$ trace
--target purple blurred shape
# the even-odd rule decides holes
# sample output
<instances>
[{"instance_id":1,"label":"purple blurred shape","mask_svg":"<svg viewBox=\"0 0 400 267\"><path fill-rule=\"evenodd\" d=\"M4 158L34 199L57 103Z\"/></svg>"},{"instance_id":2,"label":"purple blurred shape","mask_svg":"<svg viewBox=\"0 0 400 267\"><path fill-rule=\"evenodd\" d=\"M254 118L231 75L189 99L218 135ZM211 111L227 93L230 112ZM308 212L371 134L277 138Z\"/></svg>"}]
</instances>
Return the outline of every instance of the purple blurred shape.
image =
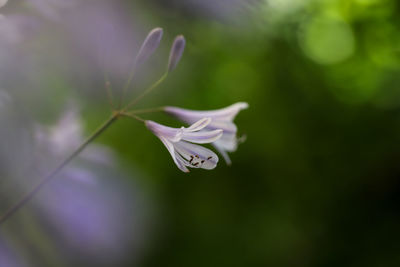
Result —
<instances>
[{"instance_id":1,"label":"purple blurred shape","mask_svg":"<svg viewBox=\"0 0 400 267\"><path fill-rule=\"evenodd\" d=\"M115 2L107 1L109 2L101 1L95 4L91 3L83 4L63 18L63 23L71 35L78 48L83 51L82 56L84 57L88 55L101 69L105 69L115 75L125 77L130 69L134 61L135 49L138 45L134 37L136 31L132 23L122 6Z\"/></svg>"},{"instance_id":2,"label":"purple blurred shape","mask_svg":"<svg viewBox=\"0 0 400 267\"><path fill-rule=\"evenodd\" d=\"M7 246L5 241L0 235L0 266L3 267L23 267L27 266L27 265L23 263L20 257L8 246Z\"/></svg>"},{"instance_id":3,"label":"purple blurred shape","mask_svg":"<svg viewBox=\"0 0 400 267\"><path fill-rule=\"evenodd\" d=\"M35 198L36 211L40 214L40 219L54 234L59 245L66 248L65 253L97 265L114 263L127 258L131 258L135 256L133 252L139 253L145 232L144 213L146 207L142 205L146 202L141 191L137 186L127 182L121 174L116 174L111 167L114 161L111 152L100 146L92 144L87 149L62 171L59 177L55 179L42 191ZM75 107L72 103L54 127L47 128L42 126L36 126L38 145L40 150L43 169L47 169L51 157L60 158L67 155L84 140L79 117Z\"/></svg>"}]
</instances>

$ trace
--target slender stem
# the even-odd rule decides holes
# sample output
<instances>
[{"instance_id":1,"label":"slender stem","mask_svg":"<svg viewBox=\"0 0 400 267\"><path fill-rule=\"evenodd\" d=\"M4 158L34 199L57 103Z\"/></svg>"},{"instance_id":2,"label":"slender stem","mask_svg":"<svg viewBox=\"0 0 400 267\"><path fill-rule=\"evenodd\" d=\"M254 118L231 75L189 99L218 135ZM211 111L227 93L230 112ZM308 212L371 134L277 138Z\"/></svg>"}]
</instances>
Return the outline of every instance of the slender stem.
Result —
<instances>
[{"instance_id":1,"label":"slender stem","mask_svg":"<svg viewBox=\"0 0 400 267\"><path fill-rule=\"evenodd\" d=\"M105 87L107 95L108 100L112 111L113 110L115 109L114 103L114 99L112 89L111 82L110 82L108 74L106 70L104 70L104 77Z\"/></svg>"},{"instance_id":2,"label":"slender stem","mask_svg":"<svg viewBox=\"0 0 400 267\"><path fill-rule=\"evenodd\" d=\"M137 120L141 122L145 122L145 120L140 117L135 115L131 113L129 113L121 112L120 115L123 116L132 118Z\"/></svg>"},{"instance_id":3,"label":"slender stem","mask_svg":"<svg viewBox=\"0 0 400 267\"><path fill-rule=\"evenodd\" d=\"M151 113L163 111L165 107L157 107L153 108L143 109L138 109L125 112L123 113L128 114L138 114Z\"/></svg>"},{"instance_id":4,"label":"slender stem","mask_svg":"<svg viewBox=\"0 0 400 267\"><path fill-rule=\"evenodd\" d=\"M121 108L123 103L123 100L132 81L135 75L136 71L136 59L134 63L134 64L127 80L123 88L122 92L120 96L119 108Z\"/></svg>"},{"instance_id":5,"label":"slender stem","mask_svg":"<svg viewBox=\"0 0 400 267\"><path fill-rule=\"evenodd\" d=\"M113 96L112 92L111 83L107 80L106 79L105 85L107 93L107 97L111 108L113 111L115 108L113 102Z\"/></svg>"},{"instance_id":6,"label":"slender stem","mask_svg":"<svg viewBox=\"0 0 400 267\"><path fill-rule=\"evenodd\" d=\"M48 175L38 182L32 189L10 208L0 217L0 225L2 224L22 207L38 193L42 187L46 184L52 179L69 163L78 155L95 139L100 135L110 126L116 121L121 114L118 112L116 112L106 121L90 136L67 158L63 161Z\"/></svg>"},{"instance_id":7,"label":"slender stem","mask_svg":"<svg viewBox=\"0 0 400 267\"><path fill-rule=\"evenodd\" d=\"M150 92L158 86L164 81L168 74L167 72L161 76L161 78L154 83L144 91L138 96L131 101L123 110L124 111L128 109L134 105L140 100L147 94Z\"/></svg>"}]
</instances>

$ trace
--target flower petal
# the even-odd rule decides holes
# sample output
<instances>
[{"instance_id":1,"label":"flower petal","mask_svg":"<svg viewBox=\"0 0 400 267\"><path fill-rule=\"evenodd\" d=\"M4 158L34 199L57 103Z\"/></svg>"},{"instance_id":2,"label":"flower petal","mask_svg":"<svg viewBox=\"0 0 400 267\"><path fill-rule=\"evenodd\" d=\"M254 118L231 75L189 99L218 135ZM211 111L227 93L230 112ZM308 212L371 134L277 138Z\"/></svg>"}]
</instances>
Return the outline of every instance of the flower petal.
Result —
<instances>
[{"instance_id":1,"label":"flower petal","mask_svg":"<svg viewBox=\"0 0 400 267\"><path fill-rule=\"evenodd\" d=\"M213 143L213 145L216 149L223 157L227 165L231 165L232 163L230 158L227 152L215 143Z\"/></svg>"},{"instance_id":2,"label":"flower petal","mask_svg":"<svg viewBox=\"0 0 400 267\"><path fill-rule=\"evenodd\" d=\"M237 130L237 127L233 122L229 121L213 120L207 127L206 129L221 129L225 132L224 133L236 134Z\"/></svg>"},{"instance_id":3,"label":"flower petal","mask_svg":"<svg viewBox=\"0 0 400 267\"><path fill-rule=\"evenodd\" d=\"M211 118L203 118L194 123L189 127L184 130L186 131L192 131L190 132L198 131L204 128L212 122Z\"/></svg>"},{"instance_id":4,"label":"flower petal","mask_svg":"<svg viewBox=\"0 0 400 267\"><path fill-rule=\"evenodd\" d=\"M188 141L194 143L203 144L215 142L217 140L223 135L223 130L219 129L217 130L210 131L190 132L184 132L182 136L182 140Z\"/></svg>"},{"instance_id":5,"label":"flower petal","mask_svg":"<svg viewBox=\"0 0 400 267\"><path fill-rule=\"evenodd\" d=\"M185 165L195 168L201 168L210 170L215 168L218 162L218 156L211 150L201 146L183 141L173 144L176 150L182 157L185 161Z\"/></svg>"},{"instance_id":6,"label":"flower petal","mask_svg":"<svg viewBox=\"0 0 400 267\"><path fill-rule=\"evenodd\" d=\"M237 150L238 142L236 135L237 134L224 133L221 138L214 142L214 144L217 144L220 148L229 152L233 152Z\"/></svg>"},{"instance_id":7,"label":"flower petal","mask_svg":"<svg viewBox=\"0 0 400 267\"><path fill-rule=\"evenodd\" d=\"M147 120L145 123L146 127L151 131L158 137L162 136L162 137L166 138L172 142L177 142L182 139L181 138L183 133L183 130L179 128L174 128L165 126L157 123L153 121Z\"/></svg>"},{"instance_id":8,"label":"flower petal","mask_svg":"<svg viewBox=\"0 0 400 267\"><path fill-rule=\"evenodd\" d=\"M189 172L189 171L186 167L183 161L180 159L176 157L176 153L173 144L165 138L160 136L159 138L163 143L166 147L171 155L174 161L178 168L184 172Z\"/></svg>"},{"instance_id":9,"label":"flower petal","mask_svg":"<svg viewBox=\"0 0 400 267\"><path fill-rule=\"evenodd\" d=\"M248 104L245 102L239 102L227 107L217 110L201 111L189 110L176 107L172 107L168 106L164 108L164 111L169 114L173 115L188 123L192 123L197 120L203 118L209 117L215 120L225 120L232 121L237 114L240 110L248 108Z\"/></svg>"}]
</instances>

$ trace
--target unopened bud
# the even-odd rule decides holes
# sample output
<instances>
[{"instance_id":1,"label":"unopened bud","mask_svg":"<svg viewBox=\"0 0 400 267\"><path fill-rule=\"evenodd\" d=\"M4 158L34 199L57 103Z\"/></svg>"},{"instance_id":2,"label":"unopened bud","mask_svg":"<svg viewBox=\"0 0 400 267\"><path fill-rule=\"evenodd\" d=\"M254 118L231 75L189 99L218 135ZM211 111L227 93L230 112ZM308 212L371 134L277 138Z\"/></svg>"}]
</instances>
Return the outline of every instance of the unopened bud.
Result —
<instances>
[{"instance_id":1,"label":"unopened bud","mask_svg":"<svg viewBox=\"0 0 400 267\"><path fill-rule=\"evenodd\" d=\"M168 65L168 72L170 72L175 69L181 58L184 50L186 41L182 34L176 37L173 43L170 53Z\"/></svg>"},{"instance_id":2,"label":"unopened bud","mask_svg":"<svg viewBox=\"0 0 400 267\"><path fill-rule=\"evenodd\" d=\"M147 36L142 45L136 57L135 64L139 65L145 62L155 51L158 47L160 43L163 33L163 29L161 28L154 28Z\"/></svg>"}]
</instances>

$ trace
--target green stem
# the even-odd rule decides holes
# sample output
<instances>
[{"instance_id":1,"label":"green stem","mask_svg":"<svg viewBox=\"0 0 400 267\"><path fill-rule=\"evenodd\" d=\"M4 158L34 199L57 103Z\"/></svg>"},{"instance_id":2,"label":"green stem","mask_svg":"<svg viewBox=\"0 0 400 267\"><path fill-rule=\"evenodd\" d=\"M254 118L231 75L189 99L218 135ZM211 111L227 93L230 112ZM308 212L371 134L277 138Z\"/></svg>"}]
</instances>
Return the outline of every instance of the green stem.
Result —
<instances>
[{"instance_id":1,"label":"green stem","mask_svg":"<svg viewBox=\"0 0 400 267\"><path fill-rule=\"evenodd\" d=\"M120 95L120 99L118 108L121 108L123 104L123 100L132 81L135 75L136 71L136 59L133 66L133 67L127 80L124 86Z\"/></svg>"},{"instance_id":2,"label":"green stem","mask_svg":"<svg viewBox=\"0 0 400 267\"><path fill-rule=\"evenodd\" d=\"M105 83L106 90L107 94L107 97L112 111L113 110L115 109L114 105L113 96L111 85L111 83L107 80Z\"/></svg>"},{"instance_id":3,"label":"green stem","mask_svg":"<svg viewBox=\"0 0 400 267\"><path fill-rule=\"evenodd\" d=\"M157 108L140 109L133 110L125 112L123 113L126 114L138 114L153 113L157 112L164 111L165 107L155 107Z\"/></svg>"},{"instance_id":4,"label":"green stem","mask_svg":"<svg viewBox=\"0 0 400 267\"><path fill-rule=\"evenodd\" d=\"M165 73L165 74L161 76L161 78L154 83L148 88L144 91L139 96L134 99L124 108L123 107L123 111L125 111L134 105L140 100L147 94L150 92L162 83L166 77L167 77L168 73Z\"/></svg>"},{"instance_id":5,"label":"green stem","mask_svg":"<svg viewBox=\"0 0 400 267\"><path fill-rule=\"evenodd\" d=\"M34 197L37 192L39 192L42 187L52 179L69 163L86 148L87 144L88 145L106 130L110 126L117 120L121 113L116 112L105 122L90 136L67 158L63 161L48 175L41 180L32 189L10 208L0 217L0 225L2 224L22 207L30 200Z\"/></svg>"},{"instance_id":6,"label":"green stem","mask_svg":"<svg viewBox=\"0 0 400 267\"><path fill-rule=\"evenodd\" d=\"M145 120L134 114L122 112L121 111L120 115L123 116L132 118L141 122L145 122Z\"/></svg>"}]
</instances>

